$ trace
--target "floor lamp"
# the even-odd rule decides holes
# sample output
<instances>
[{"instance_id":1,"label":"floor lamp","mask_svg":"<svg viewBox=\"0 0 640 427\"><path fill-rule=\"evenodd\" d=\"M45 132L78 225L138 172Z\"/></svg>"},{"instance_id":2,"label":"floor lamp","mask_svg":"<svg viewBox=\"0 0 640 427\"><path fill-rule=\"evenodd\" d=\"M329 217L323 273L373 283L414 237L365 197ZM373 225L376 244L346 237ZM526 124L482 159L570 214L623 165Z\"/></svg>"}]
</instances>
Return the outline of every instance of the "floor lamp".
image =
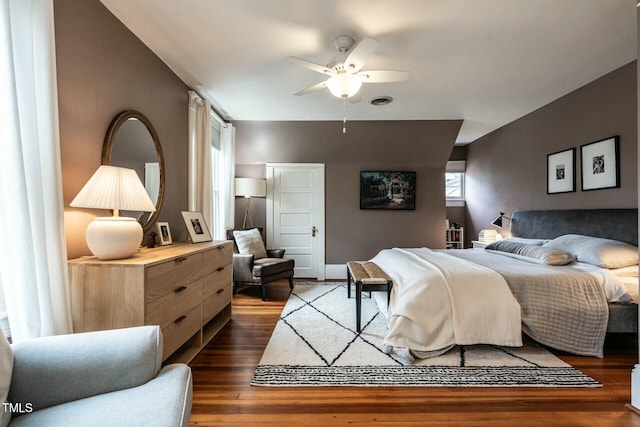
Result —
<instances>
[{"instance_id":1,"label":"floor lamp","mask_svg":"<svg viewBox=\"0 0 640 427\"><path fill-rule=\"evenodd\" d=\"M252 228L254 226L250 211L250 202L252 197L266 197L266 179L242 178L235 178L235 195L243 197L246 199L246 206L242 228L246 229L247 219L248 217Z\"/></svg>"}]
</instances>

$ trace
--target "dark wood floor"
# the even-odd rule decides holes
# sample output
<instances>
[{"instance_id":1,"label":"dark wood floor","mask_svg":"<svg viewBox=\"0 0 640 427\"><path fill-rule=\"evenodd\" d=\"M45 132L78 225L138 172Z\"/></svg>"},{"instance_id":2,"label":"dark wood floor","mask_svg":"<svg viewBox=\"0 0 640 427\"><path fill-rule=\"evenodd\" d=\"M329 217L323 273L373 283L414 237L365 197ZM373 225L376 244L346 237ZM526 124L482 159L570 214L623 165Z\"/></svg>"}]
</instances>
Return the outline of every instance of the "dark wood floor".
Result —
<instances>
[{"instance_id":1,"label":"dark wood floor","mask_svg":"<svg viewBox=\"0 0 640 427\"><path fill-rule=\"evenodd\" d=\"M555 352L559 357L602 383L603 388L534 388L354 387L315 388L251 387L249 383L288 296L288 285L284 282L269 287L269 301L261 301L258 288L243 288L234 298L232 320L191 363L194 385L191 425L205 426L222 425L274 425L278 426L301 425L414 425L443 426L447 425L484 426L640 426L640 416L625 407L630 401L630 374L638 359L638 345L635 337L626 335L607 339L604 359L581 357Z\"/></svg>"}]
</instances>

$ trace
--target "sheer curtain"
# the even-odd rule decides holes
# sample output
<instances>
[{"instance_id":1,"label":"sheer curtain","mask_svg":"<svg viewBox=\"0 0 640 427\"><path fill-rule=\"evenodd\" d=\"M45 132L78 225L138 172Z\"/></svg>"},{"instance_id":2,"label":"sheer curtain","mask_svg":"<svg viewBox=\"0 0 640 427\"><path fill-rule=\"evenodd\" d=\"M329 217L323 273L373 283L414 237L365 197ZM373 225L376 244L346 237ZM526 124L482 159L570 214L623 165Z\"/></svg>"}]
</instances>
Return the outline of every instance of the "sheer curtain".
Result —
<instances>
[{"instance_id":1,"label":"sheer curtain","mask_svg":"<svg viewBox=\"0 0 640 427\"><path fill-rule=\"evenodd\" d=\"M221 129L220 136L220 160L218 177L220 184L220 202L217 207L219 219L216 225L216 238L221 240L226 238L226 229L234 229L235 213L235 199L234 188L235 166L235 129L229 122Z\"/></svg>"},{"instance_id":2,"label":"sheer curtain","mask_svg":"<svg viewBox=\"0 0 640 427\"><path fill-rule=\"evenodd\" d=\"M34 337L72 332L69 298L64 226L59 139L52 0L0 0L0 114L3 154L0 158L0 235L4 239L0 249L0 279L13 341L17 342Z\"/></svg>"},{"instance_id":3,"label":"sheer curtain","mask_svg":"<svg viewBox=\"0 0 640 427\"><path fill-rule=\"evenodd\" d=\"M202 213L209 230L211 230L213 222L211 156L211 118L210 113L211 107L210 102L201 98L193 91L189 91L189 111L188 115L189 141L189 166L188 174L189 178L188 191L188 210L193 211L198 211Z\"/></svg>"}]
</instances>

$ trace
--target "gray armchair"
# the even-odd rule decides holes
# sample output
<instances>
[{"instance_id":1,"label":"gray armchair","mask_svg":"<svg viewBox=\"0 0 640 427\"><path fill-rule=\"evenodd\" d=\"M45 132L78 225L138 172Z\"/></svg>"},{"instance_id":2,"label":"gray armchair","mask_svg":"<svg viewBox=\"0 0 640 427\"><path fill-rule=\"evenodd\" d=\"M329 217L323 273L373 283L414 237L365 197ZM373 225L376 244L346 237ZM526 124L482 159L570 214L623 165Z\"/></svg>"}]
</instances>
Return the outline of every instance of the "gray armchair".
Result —
<instances>
[{"instance_id":1,"label":"gray armchair","mask_svg":"<svg viewBox=\"0 0 640 427\"><path fill-rule=\"evenodd\" d=\"M256 285L261 287L261 297L263 301L266 300L266 284L281 279L288 279L290 289L293 289L293 279L295 263L293 259L284 258L285 249L265 249L266 253L266 257L257 257L253 254L240 254L234 237L233 230L227 230L227 238L234 241L233 266L233 293L235 294L240 284ZM263 229L258 229L261 235Z\"/></svg>"},{"instance_id":2,"label":"gray armchair","mask_svg":"<svg viewBox=\"0 0 640 427\"><path fill-rule=\"evenodd\" d=\"M10 426L173 426L188 426L192 402L192 381L190 368L184 364L173 364L162 367L162 335L159 326L144 326L131 328L46 337L10 345L0 336L0 352L7 353L8 346L13 353L13 370L2 374L11 376L8 401L4 406L5 412L12 412Z\"/></svg>"}]
</instances>

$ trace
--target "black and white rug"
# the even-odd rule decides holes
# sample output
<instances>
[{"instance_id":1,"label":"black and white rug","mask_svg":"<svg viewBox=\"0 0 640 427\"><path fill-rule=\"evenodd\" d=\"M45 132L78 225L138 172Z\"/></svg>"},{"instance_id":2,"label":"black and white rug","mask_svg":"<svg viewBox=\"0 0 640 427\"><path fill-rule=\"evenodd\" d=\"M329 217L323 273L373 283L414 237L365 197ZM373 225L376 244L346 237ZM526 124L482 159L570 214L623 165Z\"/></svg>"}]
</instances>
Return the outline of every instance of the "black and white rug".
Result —
<instances>
[{"instance_id":1,"label":"black and white rug","mask_svg":"<svg viewBox=\"0 0 640 427\"><path fill-rule=\"evenodd\" d=\"M347 299L346 283L306 283L297 284L285 306L251 382L254 386L456 386L507 387L600 387L599 383L561 360L534 342L529 341L521 348L500 347L488 345L458 346L441 356L429 359L419 360L408 366L404 365L399 357L385 353L382 341L386 331L386 321L373 300L363 295L361 333L356 332L355 299Z\"/></svg>"}]
</instances>

